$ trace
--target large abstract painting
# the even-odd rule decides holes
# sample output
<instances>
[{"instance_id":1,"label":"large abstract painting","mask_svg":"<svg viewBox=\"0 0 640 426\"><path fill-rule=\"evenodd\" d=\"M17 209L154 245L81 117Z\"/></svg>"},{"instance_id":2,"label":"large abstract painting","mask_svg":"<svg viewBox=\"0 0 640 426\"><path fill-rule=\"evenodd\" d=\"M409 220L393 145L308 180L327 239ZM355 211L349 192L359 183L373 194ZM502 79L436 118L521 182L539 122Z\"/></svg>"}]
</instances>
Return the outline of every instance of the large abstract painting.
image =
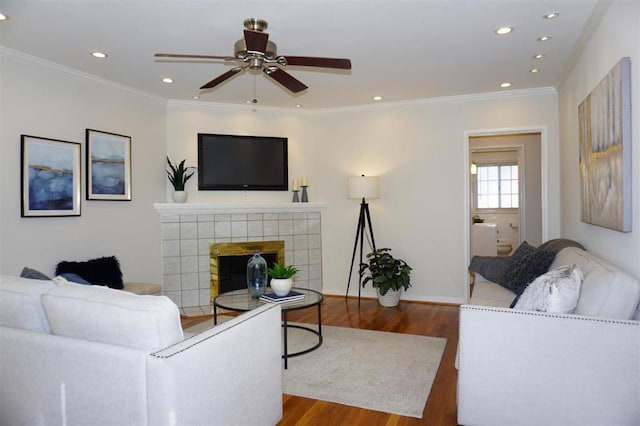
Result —
<instances>
[{"instance_id":1,"label":"large abstract painting","mask_svg":"<svg viewBox=\"0 0 640 426\"><path fill-rule=\"evenodd\" d=\"M87 163L87 188L86 199L91 200L114 200L127 201L131 200L131 137L89 129L86 129Z\"/></svg>"},{"instance_id":2,"label":"large abstract painting","mask_svg":"<svg viewBox=\"0 0 640 426\"><path fill-rule=\"evenodd\" d=\"M74 216L80 216L80 193L81 189L80 178L81 163L80 159L81 145L77 143L25 135L21 136L22 175L21 184L22 188L21 211L21 217Z\"/></svg>"},{"instance_id":3,"label":"large abstract painting","mask_svg":"<svg viewBox=\"0 0 640 426\"><path fill-rule=\"evenodd\" d=\"M580 164L582 195L582 221L588 223L624 232L631 232L631 172L631 116L630 59L626 57L620 60L578 107L579 121Z\"/></svg>"}]
</instances>

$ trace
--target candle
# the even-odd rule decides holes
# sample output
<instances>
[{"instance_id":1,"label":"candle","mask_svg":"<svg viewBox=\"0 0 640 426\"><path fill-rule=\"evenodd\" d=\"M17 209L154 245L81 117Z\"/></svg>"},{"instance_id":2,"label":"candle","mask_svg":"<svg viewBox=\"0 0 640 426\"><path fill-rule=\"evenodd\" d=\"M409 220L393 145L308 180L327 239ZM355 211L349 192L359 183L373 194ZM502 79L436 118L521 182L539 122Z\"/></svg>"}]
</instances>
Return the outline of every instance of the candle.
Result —
<instances>
[{"instance_id":1,"label":"candle","mask_svg":"<svg viewBox=\"0 0 640 426\"><path fill-rule=\"evenodd\" d=\"M307 176L305 175L304 174L301 178L301 186L308 186Z\"/></svg>"},{"instance_id":2,"label":"candle","mask_svg":"<svg viewBox=\"0 0 640 426\"><path fill-rule=\"evenodd\" d=\"M293 191L297 191L299 190L299 186L298 181L297 179L293 179L292 184L292 189Z\"/></svg>"}]
</instances>

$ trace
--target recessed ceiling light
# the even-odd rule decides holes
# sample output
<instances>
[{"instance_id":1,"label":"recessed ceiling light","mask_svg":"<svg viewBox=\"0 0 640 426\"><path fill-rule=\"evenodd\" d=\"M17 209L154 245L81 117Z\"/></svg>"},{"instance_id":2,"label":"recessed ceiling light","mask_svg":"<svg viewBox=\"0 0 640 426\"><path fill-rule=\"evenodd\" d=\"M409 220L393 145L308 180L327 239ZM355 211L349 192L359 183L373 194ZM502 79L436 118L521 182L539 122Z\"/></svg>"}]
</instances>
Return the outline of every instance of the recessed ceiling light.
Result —
<instances>
[{"instance_id":1,"label":"recessed ceiling light","mask_svg":"<svg viewBox=\"0 0 640 426\"><path fill-rule=\"evenodd\" d=\"M554 19L558 17L559 17L559 13L555 12L551 12L546 14L542 17L545 19Z\"/></svg>"},{"instance_id":2,"label":"recessed ceiling light","mask_svg":"<svg viewBox=\"0 0 640 426\"><path fill-rule=\"evenodd\" d=\"M544 58L544 54L539 53L539 54L534 55L533 58L536 59L540 59Z\"/></svg>"},{"instance_id":3,"label":"recessed ceiling light","mask_svg":"<svg viewBox=\"0 0 640 426\"><path fill-rule=\"evenodd\" d=\"M539 71L539 69L537 68L533 68L532 70L531 68L529 72L532 73L538 73Z\"/></svg>"},{"instance_id":4,"label":"recessed ceiling light","mask_svg":"<svg viewBox=\"0 0 640 426\"><path fill-rule=\"evenodd\" d=\"M174 82L172 78L164 77L166 78L162 78L162 82L169 84Z\"/></svg>"},{"instance_id":5,"label":"recessed ceiling light","mask_svg":"<svg viewBox=\"0 0 640 426\"><path fill-rule=\"evenodd\" d=\"M295 106L296 108L300 108L303 106L300 104L296 104Z\"/></svg>"},{"instance_id":6,"label":"recessed ceiling light","mask_svg":"<svg viewBox=\"0 0 640 426\"><path fill-rule=\"evenodd\" d=\"M505 27L501 27L495 30L495 33L498 35L503 35L508 34L513 31L513 28L508 26L503 26Z\"/></svg>"},{"instance_id":7,"label":"recessed ceiling light","mask_svg":"<svg viewBox=\"0 0 640 426\"><path fill-rule=\"evenodd\" d=\"M4 15L5 14L0 13L0 21L4 21L9 19L8 16Z\"/></svg>"},{"instance_id":8,"label":"recessed ceiling light","mask_svg":"<svg viewBox=\"0 0 640 426\"><path fill-rule=\"evenodd\" d=\"M512 83L508 82L503 82L505 83L501 83L500 86L502 88L506 88L511 87Z\"/></svg>"},{"instance_id":9,"label":"recessed ceiling light","mask_svg":"<svg viewBox=\"0 0 640 426\"><path fill-rule=\"evenodd\" d=\"M375 101L379 101L383 99L383 97L381 96L374 96L372 99Z\"/></svg>"},{"instance_id":10,"label":"recessed ceiling light","mask_svg":"<svg viewBox=\"0 0 640 426\"><path fill-rule=\"evenodd\" d=\"M192 97L192 99L197 100L199 99L199 96L196 95Z\"/></svg>"},{"instance_id":11,"label":"recessed ceiling light","mask_svg":"<svg viewBox=\"0 0 640 426\"><path fill-rule=\"evenodd\" d=\"M549 36L542 36L537 39L537 41L538 41L542 42L550 40L552 38Z\"/></svg>"},{"instance_id":12,"label":"recessed ceiling light","mask_svg":"<svg viewBox=\"0 0 640 426\"><path fill-rule=\"evenodd\" d=\"M107 57L108 55L102 52L95 51L97 52L92 52L91 54L93 57L102 59Z\"/></svg>"}]
</instances>

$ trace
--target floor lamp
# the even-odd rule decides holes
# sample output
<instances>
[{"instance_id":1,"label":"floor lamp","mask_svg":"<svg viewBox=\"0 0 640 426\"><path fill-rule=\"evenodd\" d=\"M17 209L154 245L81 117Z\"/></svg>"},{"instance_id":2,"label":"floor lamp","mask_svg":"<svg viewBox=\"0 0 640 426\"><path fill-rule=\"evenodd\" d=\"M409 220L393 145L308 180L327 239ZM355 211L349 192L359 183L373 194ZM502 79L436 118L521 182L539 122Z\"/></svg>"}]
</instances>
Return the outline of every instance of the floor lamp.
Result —
<instances>
[{"instance_id":1,"label":"floor lamp","mask_svg":"<svg viewBox=\"0 0 640 426\"><path fill-rule=\"evenodd\" d=\"M374 199L379 197L379 186L378 177L372 177L363 175L358 176L350 177L348 181L348 196L352 199L361 199L360 209L354 245L349 273L349 278L345 298L348 297L349 290L357 248L359 247L359 261L358 266L359 270L358 291L358 304L360 304L362 277L360 270L360 266L363 262L363 244L367 226L368 228L368 236L374 252L376 249L371 221L369 207L365 199Z\"/></svg>"}]
</instances>

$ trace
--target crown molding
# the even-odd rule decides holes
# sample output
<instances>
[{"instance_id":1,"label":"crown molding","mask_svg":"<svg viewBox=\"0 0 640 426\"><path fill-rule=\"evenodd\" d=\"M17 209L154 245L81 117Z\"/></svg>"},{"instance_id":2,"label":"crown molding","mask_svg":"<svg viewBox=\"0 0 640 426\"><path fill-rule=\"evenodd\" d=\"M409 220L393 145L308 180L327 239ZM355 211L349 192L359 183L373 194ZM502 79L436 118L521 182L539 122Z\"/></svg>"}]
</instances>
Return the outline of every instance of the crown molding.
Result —
<instances>
[{"instance_id":1,"label":"crown molding","mask_svg":"<svg viewBox=\"0 0 640 426\"><path fill-rule=\"evenodd\" d=\"M84 72L38 57L27 54L4 46L0 46L0 57L4 56L13 57L23 61L34 63L44 67L60 71L73 76L91 81L123 91L150 99L156 102L165 104L167 99L124 85Z\"/></svg>"}]
</instances>

